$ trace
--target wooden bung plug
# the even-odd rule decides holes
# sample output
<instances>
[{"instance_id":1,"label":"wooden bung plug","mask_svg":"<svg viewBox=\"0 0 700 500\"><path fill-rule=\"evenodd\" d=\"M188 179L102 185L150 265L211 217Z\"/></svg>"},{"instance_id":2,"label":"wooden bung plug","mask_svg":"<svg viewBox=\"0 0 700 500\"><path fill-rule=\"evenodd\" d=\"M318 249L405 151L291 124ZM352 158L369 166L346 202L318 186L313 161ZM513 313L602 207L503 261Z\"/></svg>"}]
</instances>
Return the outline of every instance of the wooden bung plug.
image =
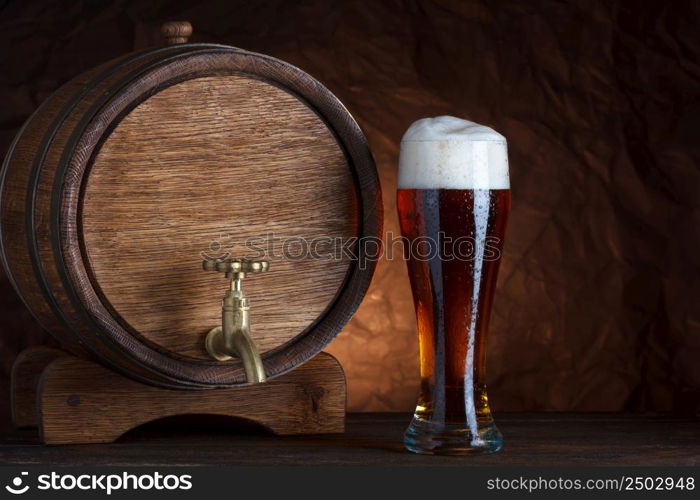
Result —
<instances>
[{"instance_id":1,"label":"wooden bung plug","mask_svg":"<svg viewBox=\"0 0 700 500\"><path fill-rule=\"evenodd\" d=\"M191 23L187 21L174 21L164 23L161 27L161 33L165 39L168 45L187 43L188 39L192 34L193 30Z\"/></svg>"}]
</instances>

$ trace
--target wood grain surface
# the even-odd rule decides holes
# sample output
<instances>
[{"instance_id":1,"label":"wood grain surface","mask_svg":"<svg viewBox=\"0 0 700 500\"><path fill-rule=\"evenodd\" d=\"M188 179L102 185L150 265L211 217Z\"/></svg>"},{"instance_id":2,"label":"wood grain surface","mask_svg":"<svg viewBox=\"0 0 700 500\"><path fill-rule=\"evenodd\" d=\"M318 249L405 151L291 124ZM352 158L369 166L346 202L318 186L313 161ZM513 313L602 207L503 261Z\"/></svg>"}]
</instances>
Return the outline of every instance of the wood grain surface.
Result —
<instances>
[{"instance_id":1,"label":"wood grain surface","mask_svg":"<svg viewBox=\"0 0 700 500\"><path fill-rule=\"evenodd\" d=\"M21 352L13 364L11 378L11 399L12 419L14 426L19 428L26 427L36 427L38 423L37 391L41 375L46 367L56 359L68 355L65 351L49 347L41 346L28 349Z\"/></svg>"},{"instance_id":2,"label":"wood grain surface","mask_svg":"<svg viewBox=\"0 0 700 500\"><path fill-rule=\"evenodd\" d=\"M571 413L538 413L502 413L494 415L505 439L504 449L496 454L464 457L452 456L422 456L405 451L401 438L412 416L406 413L377 414L373 413L347 414L345 433L336 435L279 437L242 427L232 422L214 422L211 418L194 425L190 422L159 422L132 431L113 444L49 447L37 446L38 438L33 432L8 432L0 437L0 464L125 465L188 465L273 466L332 465L430 467L450 467L507 466L573 467L580 466L700 466L700 419L651 414Z\"/></svg>"},{"instance_id":3,"label":"wood grain surface","mask_svg":"<svg viewBox=\"0 0 700 500\"><path fill-rule=\"evenodd\" d=\"M174 85L141 103L121 121L101 147L90 171L84 195L82 221L84 243L94 282L117 314L132 329L156 345L183 356L208 359L203 340L210 328L221 324L221 298L228 283L222 274L201 271L202 255L261 258L269 240L278 254L271 258L271 271L245 280L242 286L251 300L252 336L262 352L278 347L303 332L334 301L350 269L351 258L324 254L323 258L296 255L320 238L347 240L357 235L358 217L354 181L343 152L328 127L311 109L287 92L256 79L234 75L193 79ZM334 251L327 242L325 252Z\"/></svg>"},{"instance_id":4,"label":"wood grain surface","mask_svg":"<svg viewBox=\"0 0 700 500\"><path fill-rule=\"evenodd\" d=\"M92 80L116 62L112 61L78 76L61 87L49 97L23 126L10 148L3 163L2 176L2 196L0 196L0 245L2 249L2 257L7 275L16 290L42 326L63 342L65 346L75 352L82 351L76 339L69 331L46 299L42 285L36 274L36 264L31 257L28 233L28 205L32 194L28 188L36 174L37 170L42 161L42 151L40 147L47 135L51 135L66 103L72 100L80 88L89 87ZM70 306L66 304L67 311Z\"/></svg>"},{"instance_id":5,"label":"wood grain surface","mask_svg":"<svg viewBox=\"0 0 700 500\"><path fill-rule=\"evenodd\" d=\"M232 416L252 421L279 435L336 433L344 431L346 391L343 371L339 363L329 354L321 353L306 364L286 375L262 384L233 388L193 391L172 390L145 385L126 378L95 363L70 356L55 360L44 370L39 387L40 429L43 442L47 444L92 443L111 442L129 430L150 421L174 415L201 414Z\"/></svg>"}]
</instances>

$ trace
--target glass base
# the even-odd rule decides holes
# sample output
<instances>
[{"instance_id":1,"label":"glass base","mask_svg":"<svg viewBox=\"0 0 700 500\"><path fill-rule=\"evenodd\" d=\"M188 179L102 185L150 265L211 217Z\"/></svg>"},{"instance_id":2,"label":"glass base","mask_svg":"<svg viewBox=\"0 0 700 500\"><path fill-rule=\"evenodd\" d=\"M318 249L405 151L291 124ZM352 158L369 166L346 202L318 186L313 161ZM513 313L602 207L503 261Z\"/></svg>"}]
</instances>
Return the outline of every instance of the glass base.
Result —
<instances>
[{"instance_id":1,"label":"glass base","mask_svg":"<svg viewBox=\"0 0 700 500\"><path fill-rule=\"evenodd\" d=\"M492 419L478 424L478 435L474 436L464 424L456 424L434 423L415 416L404 435L404 444L408 450L415 453L433 455L467 455L493 453L499 451L503 444L503 438Z\"/></svg>"}]
</instances>

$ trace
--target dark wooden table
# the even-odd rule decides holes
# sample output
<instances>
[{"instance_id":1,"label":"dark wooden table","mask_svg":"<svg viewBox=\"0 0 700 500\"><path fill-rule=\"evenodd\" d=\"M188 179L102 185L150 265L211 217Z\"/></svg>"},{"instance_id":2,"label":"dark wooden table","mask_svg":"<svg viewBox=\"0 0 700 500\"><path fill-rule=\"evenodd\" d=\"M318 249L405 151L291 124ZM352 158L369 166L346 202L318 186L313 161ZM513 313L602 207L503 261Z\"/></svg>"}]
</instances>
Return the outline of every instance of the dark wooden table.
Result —
<instances>
[{"instance_id":1,"label":"dark wooden table","mask_svg":"<svg viewBox=\"0 0 700 500\"><path fill-rule=\"evenodd\" d=\"M277 437L254 430L230 430L230 422L224 426L221 421L203 425L190 422L186 425L175 422L155 424L132 431L113 444L56 446L48 447L39 444L34 431L7 431L0 441L0 464L185 465L216 464L239 465L399 465L403 466L510 465L554 466L571 465L700 465L700 419L642 415L541 413L537 414L501 414L495 415L497 422L505 437L505 446L502 452L494 455L467 457L436 457L415 455L404 451L401 438L410 416L404 414L348 414L346 433L340 435Z\"/></svg>"}]
</instances>

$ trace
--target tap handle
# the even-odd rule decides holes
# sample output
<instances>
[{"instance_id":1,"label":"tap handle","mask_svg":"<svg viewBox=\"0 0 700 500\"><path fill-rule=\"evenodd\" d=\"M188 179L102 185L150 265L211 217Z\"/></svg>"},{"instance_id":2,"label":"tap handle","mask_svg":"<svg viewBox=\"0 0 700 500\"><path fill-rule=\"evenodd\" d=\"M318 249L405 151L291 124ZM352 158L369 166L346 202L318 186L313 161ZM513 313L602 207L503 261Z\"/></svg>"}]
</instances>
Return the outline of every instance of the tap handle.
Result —
<instances>
[{"instance_id":1,"label":"tap handle","mask_svg":"<svg viewBox=\"0 0 700 500\"><path fill-rule=\"evenodd\" d=\"M270 266L269 261L265 260L235 259L205 259L203 262L203 269L206 271L212 271L226 273L240 273L244 276L249 273L260 273L268 271Z\"/></svg>"}]
</instances>

